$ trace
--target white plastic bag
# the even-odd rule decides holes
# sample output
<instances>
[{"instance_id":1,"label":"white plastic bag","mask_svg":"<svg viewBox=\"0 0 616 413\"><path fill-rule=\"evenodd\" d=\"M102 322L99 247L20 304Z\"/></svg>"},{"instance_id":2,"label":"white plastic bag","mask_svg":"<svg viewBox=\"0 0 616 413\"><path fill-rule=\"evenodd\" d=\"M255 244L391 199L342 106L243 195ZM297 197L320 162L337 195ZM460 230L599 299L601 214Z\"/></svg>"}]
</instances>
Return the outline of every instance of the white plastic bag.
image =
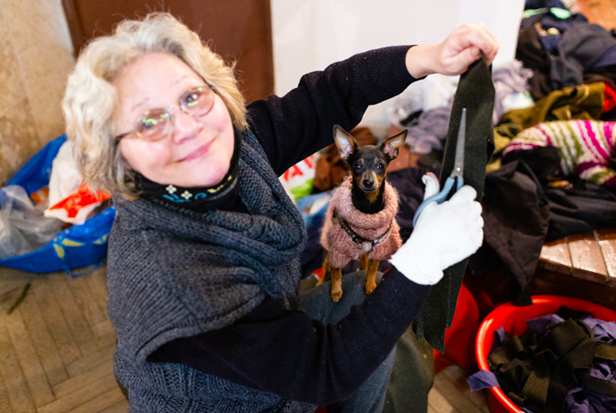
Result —
<instances>
[{"instance_id":1,"label":"white plastic bag","mask_svg":"<svg viewBox=\"0 0 616 413\"><path fill-rule=\"evenodd\" d=\"M11 185L0 189L0 259L5 259L26 254L48 243L63 227L64 223L58 219L45 217L41 208L37 208L33 203L23 187L16 185Z\"/></svg>"},{"instance_id":2,"label":"white plastic bag","mask_svg":"<svg viewBox=\"0 0 616 413\"><path fill-rule=\"evenodd\" d=\"M71 142L67 141L61 147L53 162L49 185L49 205L44 213L46 217L53 217L68 223L80 225L84 223L91 213L105 200L110 197L106 192L100 191L93 193L88 187L83 184L83 180L77 169L76 163L72 153L73 149Z\"/></svg>"},{"instance_id":3,"label":"white plastic bag","mask_svg":"<svg viewBox=\"0 0 616 413\"><path fill-rule=\"evenodd\" d=\"M279 178L285 190L291 199L296 202L301 198L312 193L316 162L318 155L318 153L308 157L294 165L290 168Z\"/></svg>"}]
</instances>

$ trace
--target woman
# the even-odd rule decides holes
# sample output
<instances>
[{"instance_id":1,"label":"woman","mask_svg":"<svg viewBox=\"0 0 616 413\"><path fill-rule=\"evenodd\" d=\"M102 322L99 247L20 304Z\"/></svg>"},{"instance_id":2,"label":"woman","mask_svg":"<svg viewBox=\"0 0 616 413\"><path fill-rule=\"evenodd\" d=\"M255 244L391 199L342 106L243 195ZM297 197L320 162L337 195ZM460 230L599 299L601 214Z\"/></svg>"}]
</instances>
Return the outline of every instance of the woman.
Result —
<instances>
[{"instance_id":1,"label":"woman","mask_svg":"<svg viewBox=\"0 0 616 413\"><path fill-rule=\"evenodd\" d=\"M311 290L305 297L298 297L299 259L306 238L302 219L277 179L290 166L332 142L332 125L336 124L349 131L360 121L366 107L401 93L411 82L431 73L460 74L483 52L491 62L498 48L494 38L482 25L465 25L453 32L443 43L429 46L395 47L363 53L302 78L298 87L283 97L273 96L245 107L231 68L199 40L198 36L168 14L156 13L141 21L124 21L113 35L93 41L82 53L68 83L64 106L68 134L75 146L80 171L91 186L111 190L118 213L110 236L108 257L109 315L119 338L114 360L115 376L127 388L131 411L148 412L258 411L305 412L340 401L372 411L381 410L395 343L419 311L431 285L441 278L443 269L472 254L481 245L483 220L474 189L465 186L448 202L425 209L412 236L392 258L394 266L372 294L364 299L359 275L345 276L344 296L334 316L322 317L329 325L313 319L301 308L314 308L316 313L330 302L328 285ZM428 195L439 185L433 178L426 178ZM370 377L370 389L354 391Z\"/></svg>"}]
</instances>

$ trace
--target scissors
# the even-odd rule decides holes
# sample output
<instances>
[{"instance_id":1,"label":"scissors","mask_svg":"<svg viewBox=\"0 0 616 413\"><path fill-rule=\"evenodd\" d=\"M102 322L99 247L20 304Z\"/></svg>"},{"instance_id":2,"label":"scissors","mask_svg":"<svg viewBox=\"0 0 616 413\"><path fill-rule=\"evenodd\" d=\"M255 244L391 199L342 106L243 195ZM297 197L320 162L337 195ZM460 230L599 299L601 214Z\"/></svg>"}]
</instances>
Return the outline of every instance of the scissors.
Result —
<instances>
[{"instance_id":1,"label":"scissors","mask_svg":"<svg viewBox=\"0 0 616 413\"><path fill-rule=\"evenodd\" d=\"M464 185L463 173L464 167L464 155L466 132L466 108L463 108L462 110L459 128L453 169L440 192L424 200L419 206L413 218L413 226L414 226L424 208L430 203L435 202L439 204L445 202L449 197L450 193L455 184L454 193Z\"/></svg>"}]
</instances>

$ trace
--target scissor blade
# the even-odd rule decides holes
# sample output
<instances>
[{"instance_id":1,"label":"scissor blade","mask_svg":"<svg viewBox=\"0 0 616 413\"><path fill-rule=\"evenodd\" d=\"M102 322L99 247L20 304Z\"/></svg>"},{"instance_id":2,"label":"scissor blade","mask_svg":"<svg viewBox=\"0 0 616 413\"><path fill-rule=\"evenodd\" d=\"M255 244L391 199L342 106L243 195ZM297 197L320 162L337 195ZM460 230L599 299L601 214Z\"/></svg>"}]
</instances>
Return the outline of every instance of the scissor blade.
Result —
<instances>
[{"instance_id":1,"label":"scissor blade","mask_svg":"<svg viewBox=\"0 0 616 413\"><path fill-rule=\"evenodd\" d=\"M454 164L454 168L452 172L452 176L457 176L463 179L464 157L465 148L466 128L466 108L463 108L461 115L455 155Z\"/></svg>"}]
</instances>

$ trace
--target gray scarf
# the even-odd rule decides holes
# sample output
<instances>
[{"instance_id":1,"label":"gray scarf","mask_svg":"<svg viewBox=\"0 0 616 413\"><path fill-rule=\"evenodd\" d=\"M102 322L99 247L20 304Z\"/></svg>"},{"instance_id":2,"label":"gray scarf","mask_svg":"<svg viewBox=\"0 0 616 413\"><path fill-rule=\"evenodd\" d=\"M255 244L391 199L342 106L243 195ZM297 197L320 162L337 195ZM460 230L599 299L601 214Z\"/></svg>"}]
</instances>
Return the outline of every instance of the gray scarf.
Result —
<instances>
[{"instance_id":1,"label":"gray scarf","mask_svg":"<svg viewBox=\"0 0 616 413\"><path fill-rule=\"evenodd\" d=\"M179 237L199 239L233 266L247 266L257 271L257 282L268 294L276 298L293 299L299 279L288 274L300 275L299 257L306 241L306 231L301 215L284 190L252 132L248 131L244 135L239 176L239 196L249 213L216 210L200 213L164 204L168 211L155 208L147 201L134 201L125 206L144 217L155 228L170 232Z\"/></svg>"},{"instance_id":2,"label":"gray scarf","mask_svg":"<svg viewBox=\"0 0 616 413\"><path fill-rule=\"evenodd\" d=\"M295 307L297 290L301 274L299 258L306 240L306 231L300 213L286 194L253 132L244 131L239 176L239 196L248 212L213 210L203 213L143 199L117 202L117 216L110 236L108 272L109 294L109 314L118 334L120 348L142 360L161 344L178 337L196 334L230 324L253 309L262 299L264 293L283 301L289 309Z\"/></svg>"}]
</instances>

